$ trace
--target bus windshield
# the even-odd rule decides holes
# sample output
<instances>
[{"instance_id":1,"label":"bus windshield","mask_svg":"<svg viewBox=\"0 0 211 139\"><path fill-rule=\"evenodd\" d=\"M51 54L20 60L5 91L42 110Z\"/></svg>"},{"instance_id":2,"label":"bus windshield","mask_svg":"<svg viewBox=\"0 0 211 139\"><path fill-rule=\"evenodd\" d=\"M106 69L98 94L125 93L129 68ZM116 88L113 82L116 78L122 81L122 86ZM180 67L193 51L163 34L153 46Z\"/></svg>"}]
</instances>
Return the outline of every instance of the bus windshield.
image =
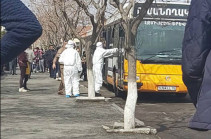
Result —
<instances>
[{"instance_id":1,"label":"bus windshield","mask_svg":"<svg viewBox=\"0 0 211 139\"><path fill-rule=\"evenodd\" d=\"M143 63L154 63L177 64L181 64L182 52L182 42L184 34L185 24L185 22L181 22L157 21L143 21L139 26L137 33L136 40L136 47L135 45L137 59L141 61Z\"/></svg>"}]
</instances>

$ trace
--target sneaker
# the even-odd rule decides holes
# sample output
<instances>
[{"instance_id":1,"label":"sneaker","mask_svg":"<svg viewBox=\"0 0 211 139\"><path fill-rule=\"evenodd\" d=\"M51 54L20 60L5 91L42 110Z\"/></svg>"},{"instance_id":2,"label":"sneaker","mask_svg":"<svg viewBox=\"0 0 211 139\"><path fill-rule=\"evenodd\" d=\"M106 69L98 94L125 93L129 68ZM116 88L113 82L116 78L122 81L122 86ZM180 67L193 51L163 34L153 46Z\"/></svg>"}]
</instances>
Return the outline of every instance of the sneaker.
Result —
<instances>
[{"instance_id":1,"label":"sneaker","mask_svg":"<svg viewBox=\"0 0 211 139\"><path fill-rule=\"evenodd\" d=\"M81 94L78 94L74 95L74 97L79 97L80 95Z\"/></svg>"},{"instance_id":2,"label":"sneaker","mask_svg":"<svg viewBox=\"0 0 211 139\"><path fill-rule=\"evenodd\" d=\"M66 95L66 98L70 98L71 96L70 95Z\"/></svg>"},{"instance_id":3,"label":"sneaker","mask_svg":"<svg viewBox=\"0 0 211 139\"><path fill-rule=\"evenodd\" d=\"M23 88L19 88L19 92L27 92L27 90L26 90L22 87Z\"/></svg>"}]
</instances>

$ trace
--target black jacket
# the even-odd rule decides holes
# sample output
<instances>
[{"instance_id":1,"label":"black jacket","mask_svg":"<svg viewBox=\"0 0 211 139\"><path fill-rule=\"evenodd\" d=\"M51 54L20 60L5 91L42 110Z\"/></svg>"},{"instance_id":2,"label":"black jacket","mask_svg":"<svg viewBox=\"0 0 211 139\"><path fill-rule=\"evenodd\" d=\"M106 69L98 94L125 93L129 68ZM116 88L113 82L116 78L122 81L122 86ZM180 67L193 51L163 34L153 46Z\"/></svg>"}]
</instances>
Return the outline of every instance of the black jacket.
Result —
<instances>
[{"instance_id":1,"label":"black jacket","mask_svg":"<svg viewBox=\"0 0 211 139\"><path fill-rule=\"evenodd\" d=\"M45 60L46 58L47 63L53 63L53 60L56 54L56 51L54 50L50 50L46 51L46 53L44 55Z\"/></svg>"},{"instance_id":2,"label":"black jacket","mask_svg":"<svg viewBox=\"0 0 211 139\"><path fill-rule=\"evenodd\" d=\"M33 13L19 0L1 0L1 26L5 27L7 32L3 37L1 40L1 64L4 64L8 62L14 58L22 52L41 36L42 32L42 28L40 24Z\"/></svg>"},{"instance_id":3,"label":"black jacket","mask_svg":"<svg viewBox=\"0 0 211 139\"><path fill-rule=\"evenodd\" d=\"M211 131L211 51L210 53L211 47L211 0L192 0L191 5L189 10L189 14L185 32L183 43L182 66L183 76L183 80L187 87L190 95L197 110L191 121L189 126L193 128L197 128L210 129Z\"/></svg>"}]
</instances>

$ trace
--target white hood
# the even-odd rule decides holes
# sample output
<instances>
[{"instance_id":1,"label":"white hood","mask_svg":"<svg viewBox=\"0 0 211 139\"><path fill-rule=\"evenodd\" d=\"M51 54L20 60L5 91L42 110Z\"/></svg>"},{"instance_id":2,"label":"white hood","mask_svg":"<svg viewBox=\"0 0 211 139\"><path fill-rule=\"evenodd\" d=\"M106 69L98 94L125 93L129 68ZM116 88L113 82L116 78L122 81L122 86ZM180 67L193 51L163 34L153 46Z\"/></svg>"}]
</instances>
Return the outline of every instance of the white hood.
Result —
<instances>
[{"instance_id":1,"label":"white hood","mask_svg":"<svg viewBox=\"0 0 211 139\"><path fill-rule=\"evenodd\" d=\"M69 40L67 44L64 46L67 48L74 48L75 44L72 40Z\"/></svg>"},{"instance_id":2,"label":"white hood","mask_svg":"<svg viewBox=\"0 0 211 139\"><path fill-rule=\"evenodd\" d=\"M97 42L96 46L98 47L96 48L103 48L103 43L101 42Z\"/></svg>"}]
</instances>

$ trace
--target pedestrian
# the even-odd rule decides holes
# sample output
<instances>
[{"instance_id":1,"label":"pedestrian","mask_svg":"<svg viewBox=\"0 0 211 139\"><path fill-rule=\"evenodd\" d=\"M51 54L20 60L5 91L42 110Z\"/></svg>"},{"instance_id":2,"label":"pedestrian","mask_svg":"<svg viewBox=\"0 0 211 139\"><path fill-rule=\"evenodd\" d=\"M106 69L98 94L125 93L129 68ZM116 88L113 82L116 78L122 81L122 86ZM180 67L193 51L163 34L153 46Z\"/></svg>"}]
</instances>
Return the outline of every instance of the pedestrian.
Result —
<instances>
[{"instance_id":1,"label":"pedestrian","mask_svg":"<svg viewBox=\"0 0 211 139\"><path fill-rule=\"evenodd\" d=\"M46 59L47 64L49 69L50 77L51 78L57 79L56 78L56 70L52 68L53 62L53 60L56 54L56 52L53 47L53 45L50 45L49 48L44 55L44 56Z\"/></svg>"},{"instance_id":2,"label":"pedestrian","mask_svg":"<svg viewBox=\"0 0 211 139\"><path fill-rule=\"evenodd\" d=\"M9 62L9 66L10 74L13 75L18 75L16 73L17 59L18 58L14 58L13 60Z\"/></svg>"},{"instance_id":3,"label":"pedestrian","mask_svg":"<svg viewBox=\"0 0 211 139\"><path fill-rule=\"evenodd\" d=\"M29 62L27 62L26 73L25 72L24 82L23 86L25 90L30 91L30 89L28 89L27 84L28 78L29 80L30 71L30 67Z\"/></svg>"},{"instance_id":4,"label":"pedestrian","mask_svg":"<svg viewBox=\"0 0 211 139\"><path fill-rule=\"evenodd\" d=\"M42 74L45 70L44 67L45 69L44 62L44 56L43 58L44 53L43 49L40 49L39 52L39 64L40 72L42 72Z\"/></svg>"},{"instance_id":5,"label":"pedestrian","mask_svg":"<svg viewBox=\"0 0 211 139\"><path fill-rule=\"evenodd\" d=\"M61 80L58 90L58 95L64 95L65 94L64 79L64 63L60 62L59 63L60 70L61 76ZM56 69L56 63L58 62L59 58L60 57L62 52L66 49L65 46L67 43L68 42L64 41L63 45L57 52L56 56L54 57L53 64L53 69Z\"/></svg>"},{"instance_id":6,"label":"pedestrian","mask_svg":"<svg viewBox=\"0 0 211 139\"><path fill-rule=\"evenodd\" d=\"M85 81L87 81L87 71L86 58L86 54L84 50L82 57L82 61L81 59L82 63L82 73L80 75L80 79L83 75L84 78L82 79Z\"/></svg>"},{"instance_id":7,"label":"pedestrian","mask_svg":"<svg viewBox=\"0 0 211 139\"><path fill-rule=\"evenodd\" d=\"M56 68L54 69L56 73L56 79L57 81L61 80L61 76L60 65L57 59L56 64ZM62 47L57 47L57 53L58 51L58 50ZM54 59L56 57L55 55Z\"/></svg>"},{"instance_id":8,"label":"pedestrian","mask_svg":"<svg viewBox=\"0 0 211 139\"><path fill-rule=\"evenodd\" d=\"M39 47L36 47L34 50L35 60L34 58L34 63L35 67L34 70L35 74L37 71L38 73L40 69L39 64L40 55L39 51Z\"/></svg>"},{"instance_id":9,"label":"pedestrian","mask_svg":"<svg viewBox=\"0 0 211 139\"><path fill-rule=\"evenodd\" d=\"M33 53L32 46L30 46L30 47L25 50L25 51L27 54L27 58L29 63L30 73L28 78L30 79L31 77L31 73L33 69L33 61L35 58L34 51Z\"/></svg>"},{"instance_id":10,"label":"pedestrian","mask_svg":"<svg viewBox=\"0 0 211 139\"><path fill-rule=\"evenodd\" d=\"M93 70L95 85L95 95L97 96L101 96L100 91L100 87L101 87L103 82L102 73L104 58L106 58L112 56L119 51L118 50L117 48L109 49L104 49L103 47L103 43L101 42L97 42L96 47L96 49L93 56Z\"/></svg>"},{"instance_id":11,"label":"pedestrian","mask_svg":"<svg viewBox=\"0 0 211 139\"><path fill-rule=\"evenodd\" d=\"M59 62L62 63L64 63L64 79L65 89L66 97L68 98L72 96L73 94L76 97L80 96L79 89L79 77L78 73L80 73L82 71L81 60L79 53L74 49L75 43L71 40L70 39L66 45L65 44L66 49L62 52L60 59L59 57ZM73 92L72 90L73 87Z\"/></svg>"},{"instance_id":12,"label":"pedestrian","mask_svg":"<svg viewBox=\"0 0 211 139\"><path fill-rule=\"evenodd\" d=\"M196 130L203 130L201 131L211 130L211 38L211 0L192 0L191 3L186 27L185 32L183 43L182 56L182 62L183 80L188 90L190 96L196 109L196 111L189 123L189 128Z\"/></svg>"},{"instance_id":13,"label":"pedestrian","mask_svg":"<svg viewBox=\"0 0 211 139\"><path fill-rule=\"evenodd\" d=\"M42 28L40 24L33 13L19 0L1 0L1 26L4 26L7 31L5 35L1 38L1 65L3 65L7 63L16 57L27 48L41 36L42 32Z\"/></svg>"},{"instance_id":14,"label":"pedestrian","mask_svg":"<svg viewBox=\"0 0 211 139\"><path fill-rule=\"evenodd\" d=\"M26 73L27 63L28 62L27 58L27 54L25 51L21 53L18 57L18 62L20 69L20 73L19 88L19 92L27 92L26 88L25 90L24 87L26 86L26 82L27 82L25 79L26 75L25 77Z\"/></svg>"}]
</instances>

